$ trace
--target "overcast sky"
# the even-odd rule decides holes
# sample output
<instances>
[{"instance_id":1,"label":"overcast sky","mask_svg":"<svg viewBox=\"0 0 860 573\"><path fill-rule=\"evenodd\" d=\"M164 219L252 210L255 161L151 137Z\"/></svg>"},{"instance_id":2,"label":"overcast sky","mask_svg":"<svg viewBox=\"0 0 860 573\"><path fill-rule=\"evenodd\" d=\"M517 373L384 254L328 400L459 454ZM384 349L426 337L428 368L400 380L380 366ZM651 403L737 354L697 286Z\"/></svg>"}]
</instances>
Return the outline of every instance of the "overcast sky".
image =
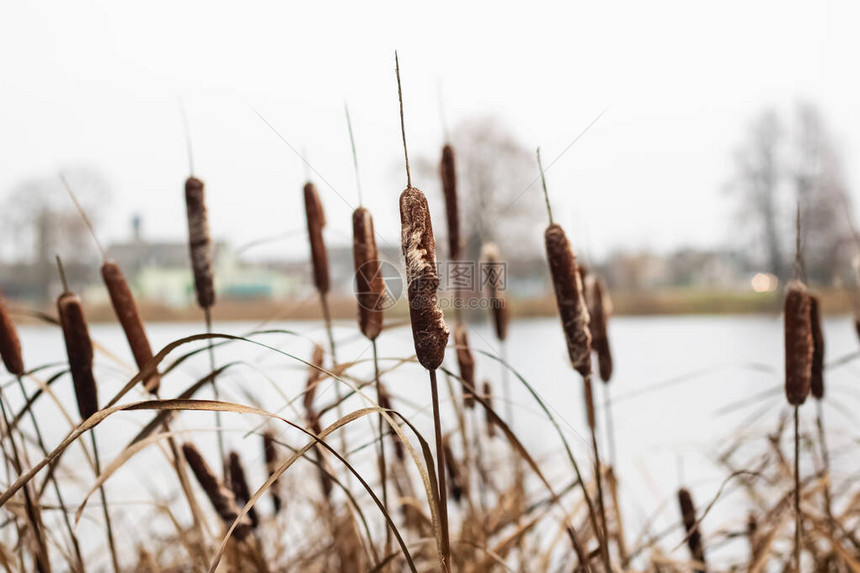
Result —
<instances>
[{"instance_id":1,"label":"overcast sky","mask_svg":"<svg viewBox=\"0 0 860 573\"><path fill-rule=\"evenodd\" d=\"M189 171L177 98L183 97L191 127L197 174L206 181L213 234L238 244L302 227L303 164L254 114L255 107L299 150L331 186L315 178L328 211L330 241L348 240L350 211L357 202L342 102L349 101L359 150L366 203L376 216L377 230L395 242L398 235L397 196L404 186L393 51L400 52L410 154L438 156L442 138L436 93L442 84L449 125L477 115L495 114L529 147L541 145L545 158L555 158L606 106L610 110L547 173L556 216L589 251L599 254L616 247L671 248L684 245L724 245L732 236L723 185L731 172L731 153L751 116L770 104L788 111L801 97L819 103L843 144L851 191L857 190L860 153L860 90L856 59L860 51L857 4L851 2L725 1L706 5L689 1L529 3L507 12L496 2L381 3L374 13L358 2L155 2L4 2L0 17L0 194L24 178L49 175L64 166L90 165L103 171L113 186L112 219L99 230L108 240L126 236L131 212L141 212L148 237L185 239L183 183ZM267 250L296 252L296 244L282 243ZM540 201L537 184L520 200Z\"/></svg>"}]
</instances>

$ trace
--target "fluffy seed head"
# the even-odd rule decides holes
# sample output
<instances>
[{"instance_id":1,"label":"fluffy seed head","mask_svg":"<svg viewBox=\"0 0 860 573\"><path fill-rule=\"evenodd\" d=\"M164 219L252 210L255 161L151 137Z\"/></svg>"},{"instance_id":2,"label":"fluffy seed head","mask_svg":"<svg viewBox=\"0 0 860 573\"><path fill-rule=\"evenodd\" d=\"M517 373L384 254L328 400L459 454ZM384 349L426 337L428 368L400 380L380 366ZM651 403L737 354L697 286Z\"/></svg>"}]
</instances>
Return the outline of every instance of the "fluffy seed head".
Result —
<instances>
[{"instance_id":1,"label":"fluffy seed head","mask_svg":"<svg viewBox=\"0 0 860 573\"><path fill-rule=\"evenodd\" d=\"M20 341L16 327L9 314L4 299L0 295L0 356L7 370L12 374L19 376L23 375L25 371L22 354Z\"/></svg>"},{"instance_id":2,"label":"fluffy seed head","mask_svg":"<svg viewBox=\"0 0 860 573\"><path fill-rule=\"evenodd\" d=\"M442 156L439 168L445 200L448 231L448 254L449 260L456 261L461 257L462 243L460 232L460 219L454 149L447 143L443 148Z\"/></svg>"},{"instance_id":3,"label":"fluffy seed head","mask_svg":"<svg viewBox=\"0 0 860 573\"><path fill-rule=\"evenodd\" d=\"M437 303L437 291L439 283L437 272L435 254L435 243L429 209L426 198L419 189L408 187L400 196L401 233L402 249L405 259L410 316L417 359L427 370L434 370L440 366L443 360L449 332Z\"/></svg>"},{"instance_id":4,"label":"fluffy seed head","mask_svg":"<svg viewBox=\"0 0 860 573\"><path fill-rule=\"evenodd\" d=\"M93 373L93 347L80 298L72 292L64 292L59 297L57 303L58 312L63 333L79 411L82 419L87 419L98 410L97 388Z\"/></svg>"},{"instance_id":5,"label":"fluffy seed head","mask_svg":"<svg viewBox=\"0 0 860 573\"><path fill-rule=\"evenodd\" d=\"M188 463L198 482L206 494L218 515L228 527L236 520L239 514L233 493L220 482L201 454L193 444L185 443L182 447L184 456ZM246 514L231 534L237 539L242 540L250 533L250 520Z\"/></svg>"},{"instance_id":6,"label":"fluffy seed head","mask_svg":"<svg viewBox=\"0 0 860 573\"><path fill-rule=\"evenodd\" d=\"M468 339L468 334L466 326L462 324L457 324L454 329L454 337L456 348L456 352L459 369L463 384L463 392L464 406L470 409L475 407L475 401L473 392L478 391L475 382L475 361L470 349Z\"/></svg>"},{"instance_id":7,"label":"fluffy seed head","mask_svg":"<svg viewBox=\"0 0 860 573\"><path fill-rule=\"evenodd\" d=\"M304 199L313 272L315 286L320 293L327 293L330 288L330 283L327 253L323 239L322 230L326 224L325 214L317 191L313 183L307 182L304 187Z\"/></svg>"},{"instance_id":8,"label":"fluffy seed head","mask_svg":"<svg viewBox=\"0 0 860 573\"><path fill-rule=\"evenodd\" d=\"M591 370L591 334L589 328L589 316L584 299L581 279L570 244L562 228L556 224L550 224L545 233L545 246L558 308L567 344L569 356L573 366L582 376L589 377Z\"/></svg>"},{"instance_id":9,"label":"fluffy seed head","mask_svg":"<svg viewBox=\"0 0 860 573\"><path fill-rule=\"evenodd\" d=\"M810 390L814 343L813 345L810 305L810 299L805 286L799 281L792 281L788 286L784 303L785 339L785 388L788 401L793 405L799 405L803 404Z\"/></svg>"},{"instance_id":10,"label":"fluffy seed head","mask_svg":"<svg viewBox=\"0 0 860 573\"><path fill-rule=\"evenodd\" d=\"M356 292L359 310L359 328L363 335L370 340L375 340L381 331L383 323L383 312L382 307L385 300L386 285L380 271L380 262L374 233L373 220L369 211L363 207L358 207L353 214L353 251L356 285Z\"/></svg>"},{"instance_id":11,"label":"fluffy seed head","mask_svg":"<svg viewBox=\"0 0 860 573\"><path fill-rule=\"evenodd\" d=\"M204 182L194 177L190 177L186 180L185 187L186 208L189 233L189 246L198 304L201 308L206 309L214 305L215 297L212 257L212 242L210 234L205 197Z\"/></svg>"},{"instance_id":12,"label":"fluffy seed head","mask_svg":"<svg viewBox=\"0 0 860 573\"><path fill-rule=\"evenodd\" d=\"M118 320L122 327L139 370L142 370L154 356L132 293L118 265L112 262L106 262L102 265L101 273L109 294L111 302ZM156 371L143 383L146 390L154 394L158 392L160 384L160 377Z\"/></svg>"},{"instance_id":13,"label":"fluffy seed head","mask_svg":"<svg viewBox=\"0 0 860 573\"><path fill-rule=\"evenodd\" d=\"M820 304L818 297L810 294L810 312L811 332L813 344L813 354L811 370L810 387L812 395L819 400L823 398L824 394L824 382L823 378L825 345L821 323Z\"/></svg>"}]
</instances>

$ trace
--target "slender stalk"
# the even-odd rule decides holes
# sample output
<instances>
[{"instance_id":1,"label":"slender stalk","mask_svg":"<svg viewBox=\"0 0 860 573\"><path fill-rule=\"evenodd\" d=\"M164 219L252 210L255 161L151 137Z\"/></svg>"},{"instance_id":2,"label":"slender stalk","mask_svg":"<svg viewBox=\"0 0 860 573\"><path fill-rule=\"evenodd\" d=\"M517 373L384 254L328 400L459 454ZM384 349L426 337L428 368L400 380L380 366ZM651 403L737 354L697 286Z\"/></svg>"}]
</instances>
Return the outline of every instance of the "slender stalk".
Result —
<instances>
[{"instance_id":1,"label":"slender stalk","mask_svg":"<svg viewBox=\"0 0 860 573\"><path fill-rule=\"evenodd\" d=\"M220 410L216 410L215 413L217 440L223 475L226 483L229 479L229 475L226 464L227 459L223 436L221 414ZM215 374L216 366L214 351L213 339L211 337L208 341L208 352L210 367L212 374L210 382L213 390L213 396L216 401L220 401L220 393L216 383L216 378ZM204 314L207 334L211 335L213 331L212 322L211 306L204 308Z\"/></svg>"},{"instance_id":2,"label":"slender stalk","mask_svg":"<svg viewBox=\"0 0 860 573\"><path fill-rule=\"evenodd\" d=\"M594 451L595 461L595 478L597 487L598 499L598 512L599 510L603 531L603 542L601 545L601 550L607 569L611 571L608 546L609 542L609 529L605 509L603 488L602 469L599 450L596 435L596 427L592 425L591 430L592 446Z\"/></svg>"},{"instance_id":3,"label":"slender stalk","mask_svg":"<svg viewBox=\"0 0 860 573\"><path fill-rule=\"evenodd\" d=\"M336 369L337 364L335 339L333 333L332 322L331 315L326 294L320 291L320 303L323 315L328 340L332 363L332 370ZM339 419L343 417L342 392L341 387L336 379L334 385L336 401L336 412ZM347 440L344 432L338 432L341 440L341 447L344 457L348 456Z\"/></svg>"},{"instance_id":4,"label":"slender stalk","mask_svg":"<svg viewBox=\"0 0 860 573\"><path fill-rule=\"evenodd\" d=\"M24 484L23 490L25 501L25 506L38 549L38 553L34 559L36 561L37 569L40 573L46 573L50 571L51 567L48 558L48 553L43 536L43 531L39 521L39 517L29 489L28 484ZM0 395L0 409L11 446L13 455L12 462L13 467L20 476L23 472L23 468L16 443L13 435L11 431L4 398Z\"/></svg>"},{"instance_id":5,"label":"slender stalk","mask_svg":"<svg viewBox=\"0 0 860 573\"><path fill-rule=\"evenodd\" d=\"M48 478L52 485L63 517L64 523L69 534L77 563L78 570L82 572L85 570L78 540L71 523L65 503L54 472L49 470ZM29 414L35 433L38 445L44 456L47 458L49 453L47 449L38 423L32 408L29 408ZM29 399L21 377L16 375L17 382L26 403Z\"/></svg>"},{"instance_id":6,"label":"slender stalk","mask_svg":"<svg viewBox=\"0 0 860 573\"><path fill-rule=\"evenodd\" d=\"M826 443L823 408L822 399L816 400L816 421L825 475L825 480L823 492L825 501L825 511L832 530L833 523L832 508L830 490L830 465L829 452Z\"/></svg>"},{"instance_id":7,"label":"slender stalk","mask_svg":"<svg viewBox=\"0 0 860 573\"><path fill-rule=\"evenodd\" d=\"M438 498L439 512L440 516L442 565L444 573L450 573L450 546L448 526L447 495L445 461L443 449L439 403L438 397L437 378L435 370L429 370L434 421L437 464Z\"/></svg>"},{"instance_id":8,"label":"slender stalk","mask_svg":"<svg viewBox=\"0 0 860 573\"><path fill-rule=\"evenodd\" d=\"M616 449L615 430L613 417L612 417L611 394L610 388L608 383L603 383L604 391L604 406L606 422L605 423L607 439L607 444L609 451L609 457L610 463L613 469L617 468Z\"/></svg>"},{"instance_id":9,"label":"slender stalk","mask_svg":"<svg viewBox=\"0 0 860 573\"><path fill-rule=\"evenodd\" d=\"M795 571L799 573L801 571L800 567L801 557L801 532L802 524L800 504L800 473L799 466L800 448L799 443L799 406L794 406L794 451L795 457L794 462L795 484L794 498L796 515L795 546Z\"/></svg>"},{"instance_id":10,"label":"slender stalk","mask_svg":"<svg viewBox=\"0 0 860 573\"><path fill-rule=\"evenodd\" d=\"M385 452L385 421L381 412L378 417L379 441L379 467L382 490L382 500L385 511L389 511L388 499L387 468ZM372 342L372 346L374 370L374 380L377 392L377 403L381 404L383 401L382 391L380 383L378 357L376 341L375 338ZM391 542L391 529L386 525L386 537L383 556L387 556L390 552Z\"/></svg>"},{"instance_id":11,"label":"slender stalk","mask_svg":"<svg viewBox=\"0 0 860 573\"><path fill-rule=\"evenodd\" d=\"M114 573L120 573L121 570L119 565L112 527L106 495L104 489L103 483L99 488L106 528L107 535ZM101 476L101 467L96 437L94 430L90 430L91 443L93 448L96 477Z\"/></svg>"}]
</instances>

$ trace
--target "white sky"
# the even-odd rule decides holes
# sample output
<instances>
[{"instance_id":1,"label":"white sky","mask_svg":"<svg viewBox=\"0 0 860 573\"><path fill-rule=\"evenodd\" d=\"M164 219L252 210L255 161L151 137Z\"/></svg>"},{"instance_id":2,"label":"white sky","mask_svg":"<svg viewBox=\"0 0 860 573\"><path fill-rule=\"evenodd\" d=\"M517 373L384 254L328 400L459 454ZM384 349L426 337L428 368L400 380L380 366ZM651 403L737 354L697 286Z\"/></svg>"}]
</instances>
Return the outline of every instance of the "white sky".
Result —
<instances>
[{"instance_id":1,"label":"white sky","mask_svg":"<svg viewBox=\"0 0 860 573\"><path fill-rule=\"evenodd\" d=\"M404 186L393 51L400 50L410 154L438 156L442 138L436 88L443 84L449 125L480 114L497 114L529 148L540 144L547 161L555 156L607 105L610 111L547 173L556 217L594 254L621 246L666 249L685 244L718 246L731 238L729 207L721 188L731 172L730 154L750 117L770 103L788 110L799 97L818 102L845 147L849 181L856 190L860 155L860 88L856 62L860 41L856 30L860 9L851 2L726 1L706 5L689 1L530 3L513 12L496 2L381 3L373 14L358 2L157 2L4 2L0 17L0 195L23 178L50 174L63 166L86 164L100 168L114 185L113 220L99 230L107 239L125 236L131 212L141 212L148 237L183 239L186 232L182 189L188 168L177 96L184 98L191 125L197 174L206 181L213 234L240 243L302 227L302 163L252 112L253 105L296 147L306 149L310 162L350 204L317 179L328 212L330 241L349 238L351 208L357 203L343 109L344 99L349 101L358 145L367 206L375 213L377 230L397 242L397 196ZM291 253L307 249L302 241L273 247ZM540 201L537 184L521 200Z\"/></svg>"}]
</instances>

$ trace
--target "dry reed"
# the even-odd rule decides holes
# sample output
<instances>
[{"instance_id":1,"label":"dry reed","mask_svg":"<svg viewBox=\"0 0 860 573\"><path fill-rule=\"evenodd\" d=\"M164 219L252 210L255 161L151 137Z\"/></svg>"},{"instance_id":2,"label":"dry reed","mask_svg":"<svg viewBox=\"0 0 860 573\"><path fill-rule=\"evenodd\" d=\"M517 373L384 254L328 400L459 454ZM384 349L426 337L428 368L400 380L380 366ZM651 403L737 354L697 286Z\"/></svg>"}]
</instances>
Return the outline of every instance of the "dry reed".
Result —
<instances>
[{"instance_id":1,"label":"dry reed","mask_svg":"<svg viewBox=\"0 0 860 573\"><path fill-rule=\"evenodd\" d=\"M239 517L239 511L233 493L218 479L196 447L190 443L183 443L182 450L185 458L195 477L207 496L216 512L227 528ZM232 536L239 540L245 539L251 531L250 521L246 514L233 530Z\"/></svg>"},{"instance_id":2,"label":"dry reed","mask_svg":"<svg viewBox=\"0 0 860 573\"><path fill-rule=\"evenodd\" d=\"M383 304L385 300L386 285L380 271L380 264L374 231L373 220L369 211L363 207L358 207L353 214L353 255L359 316L358 321L360 330L365 337L372 341L376 339L383 327Z\"/></svg>"},{"instance_id":3,"label":"dry reed","mask_svg":"<svg viewBox=\"0 0 860 573\"><path fill-rule=\"evenodd\" d=\"M212 240L210 234L205 197L204 181L192 176L186 180L185 187L186 208L189 236L189 246L198 304L202 309L208 309L214 305L215 299L212 253Z\"/></svg>"},{"instance_id":4,"label":"dry reed","mask_svg":"<svg viewBox=\"0 0 860 573\"><path fill-rule=\"evenodd\" d=\"M320 370L323 366L324 354L324 349L318 344L314 344L311 362L312 366L308 366L308 370L304 400L304 407L307 412L313 411L313 404L319 382L324 378L324 373Z\"/></svg>"}]
</instances>

